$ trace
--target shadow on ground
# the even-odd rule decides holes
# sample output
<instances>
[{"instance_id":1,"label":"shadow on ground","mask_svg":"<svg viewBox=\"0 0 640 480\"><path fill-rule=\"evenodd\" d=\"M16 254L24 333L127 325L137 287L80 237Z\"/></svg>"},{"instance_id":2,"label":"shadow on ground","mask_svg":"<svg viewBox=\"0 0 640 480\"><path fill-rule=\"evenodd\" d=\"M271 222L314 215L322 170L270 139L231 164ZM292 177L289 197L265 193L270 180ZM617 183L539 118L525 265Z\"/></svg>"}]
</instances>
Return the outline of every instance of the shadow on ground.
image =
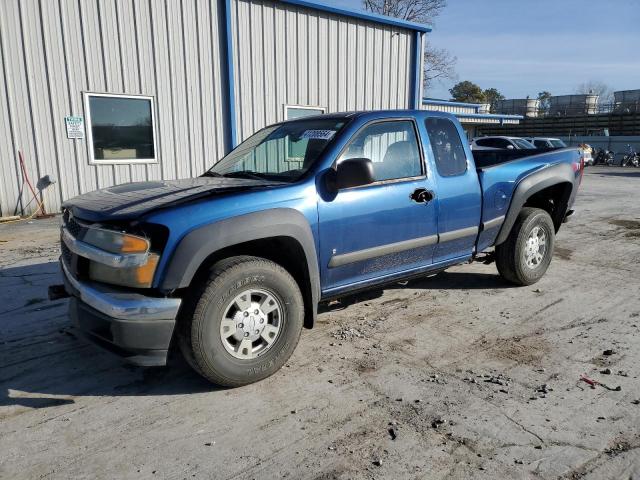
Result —
<instances>
[{"instance_id":1,"label":"shadow on ground","mask_svg":"<svg viewBox=\"0 0 640 480\"><path fill-rule=\"evenodd\" d=\"M623 170L617 171L612 172L608 171L598 172L593 173L602 176L621 177L640 178L640 170Z\"/></svg>"},{"instance_id":2,"label":"shadow on ground","mask_svg":"<svg viewBox=\"0 0 640 480\"><path fill-rule=\"evenodd\" d=\"M385 290L419 289L430 290L462 290L506 288L511 288L515 286L502 279L498 274L478 273L467 272L463 273L446 271L432 276L424 278L419 278L406 282L402 282L385 285L384 288L379 288L343 297L339 301L329 304L322 304L319 309L319 313L329 312L343 309L351 305L373 300L381 297Z\"/></svg>"},{"instance_id":3,"label":"shadow on ground","mask_svg":"<svg viewBox=\"0 0 640 480\"><path fill-rule=\"evenodd\" d=\"M57 262L47 262L22 267L13 267L0 270L0 406L21 406L33 408L45 408L74 403L72 398L47 398L48 395L65 396L112 396L167 395L215 391L220 389L211 384L194 372L173 348L167 367L145 368L128 365L121 359L88 342L72 324L67 313L67 300L47 301L47 285L61 283Z\"/></svg>"},{"instance_id":4,"label":"shadow on ground","mask_svg":"<svg viewBox=\"0 0 640 480\"><path fill-rule=\"evenodd\" d=\"M13 285L0 294L1 305L15 305L0 311L0 406L21 406L35 408L44 408L73 403L73 399L47 398L46 395L73 396L112 396L167 395L215 391L220 390L195 373L186 363L174 346L167 367L146 368L130 366L121 359L88 342L72 324L67 314L66 300L34 302L45 295L48 285L60 282L56 261L28 266L4 269L0 273L0 281ZM386 290L406 289L471 289L504 288L509 286L497 274L444 272L434 276L386 286ZM361 302L374 300L382 296L384 289L376 289L344 297L340 301L320 307L320 313L336 311Z\"/></svg>"}]
</instances>

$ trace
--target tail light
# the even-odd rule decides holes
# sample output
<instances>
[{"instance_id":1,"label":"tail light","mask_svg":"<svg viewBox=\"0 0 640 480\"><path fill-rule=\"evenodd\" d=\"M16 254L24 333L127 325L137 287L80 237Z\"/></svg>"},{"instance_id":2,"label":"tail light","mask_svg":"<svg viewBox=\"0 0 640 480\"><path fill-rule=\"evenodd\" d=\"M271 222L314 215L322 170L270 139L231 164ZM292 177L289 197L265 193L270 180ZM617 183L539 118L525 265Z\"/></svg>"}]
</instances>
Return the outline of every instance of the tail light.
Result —
<instances>
[{"instance_id":1,"label":"tail light","mask_svg":"<svg viewBox=\"0 0 640 480\"><path fill-rule=\"evenodd\" d=\"M572 167L574 172L578 175L579 175L578 185L580 185L582 180L585 166L584 153L582 150L579 157L579 161L575 162L572 163Z\"/></svg>"}]
</instances>

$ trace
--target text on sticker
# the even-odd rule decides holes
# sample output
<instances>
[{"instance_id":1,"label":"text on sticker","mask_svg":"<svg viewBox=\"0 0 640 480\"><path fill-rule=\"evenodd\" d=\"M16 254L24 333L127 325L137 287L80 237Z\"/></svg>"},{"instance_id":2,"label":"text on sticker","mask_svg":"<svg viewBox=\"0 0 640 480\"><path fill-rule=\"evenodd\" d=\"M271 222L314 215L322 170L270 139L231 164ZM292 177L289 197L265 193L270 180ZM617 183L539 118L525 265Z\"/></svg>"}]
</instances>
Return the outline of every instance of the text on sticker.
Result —
<instances>
[{"instance_id":1,"label":"text on sticker","mask_svg":"<svg viewBox=\"0 0 640 480\"><path fill-rule=\"evenodd\" d=\"M302 139L313 139L330 140L334 135L336 131L330 130L306 130L301 136Z\"/></svg>"}]
</instances>

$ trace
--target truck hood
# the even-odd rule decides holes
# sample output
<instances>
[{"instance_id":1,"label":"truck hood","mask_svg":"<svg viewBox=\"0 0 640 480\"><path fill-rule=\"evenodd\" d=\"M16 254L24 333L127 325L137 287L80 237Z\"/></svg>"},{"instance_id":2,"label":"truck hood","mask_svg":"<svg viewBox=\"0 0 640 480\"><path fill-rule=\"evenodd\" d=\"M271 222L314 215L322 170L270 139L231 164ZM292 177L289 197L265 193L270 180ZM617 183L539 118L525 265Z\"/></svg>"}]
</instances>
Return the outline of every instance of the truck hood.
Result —
<instances>
[{"instance_id":1,"label":"truck hood","mask_svg":"<svg viewBox=\"0 0 640 480\"><path fill-rule=\"evenodd\" d=\"M98 190L78 196L66 201L62 204L63 209L69 209L75 217L89 221L96 222L110 220L131 220L158 209L164 208L205 197L248 190L262 189L280 185L283 183L263 180L217 177L200 177L191 179L179 180L155 181L129 183Z\"/></svg>"}]
</instances>

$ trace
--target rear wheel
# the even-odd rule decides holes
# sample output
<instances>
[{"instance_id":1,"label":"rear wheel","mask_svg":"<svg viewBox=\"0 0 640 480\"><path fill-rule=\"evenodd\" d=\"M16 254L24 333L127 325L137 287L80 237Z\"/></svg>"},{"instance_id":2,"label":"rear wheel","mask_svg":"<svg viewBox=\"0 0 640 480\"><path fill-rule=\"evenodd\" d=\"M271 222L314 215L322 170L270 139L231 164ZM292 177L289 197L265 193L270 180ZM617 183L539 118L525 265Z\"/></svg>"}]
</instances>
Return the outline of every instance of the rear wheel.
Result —
<instances>
[{"instance_id":1,"label":"rear wheel","mask_svg":"<svg viewBox=\"0 0 640 480\"><path fill-rule=\"evenodd\" d=\"M501 276L510 282L519 285L529 285L538 281L545 273L552 259L555 237L555 231L553 223L548 213L541 209L525 207L520 213L506 241L496 247L496 265Z\"/></svg>"},{"instance_id":2,"label":"rear wheel","mask_svg":"<svg viewBox=\"0 0 640 480\"><path fill-rule=\"evenodd\" d=\"M286 270L274 262L256 257L243 256L226 259L214 265L202 287L193 294L181 320L180 345L185 357L195 370L212 382L224 386L240 386L266 378L280 369L292 354L298 342L303 324L304 312L303 298L297 283Z\"/></svg>"}]
</instances>

